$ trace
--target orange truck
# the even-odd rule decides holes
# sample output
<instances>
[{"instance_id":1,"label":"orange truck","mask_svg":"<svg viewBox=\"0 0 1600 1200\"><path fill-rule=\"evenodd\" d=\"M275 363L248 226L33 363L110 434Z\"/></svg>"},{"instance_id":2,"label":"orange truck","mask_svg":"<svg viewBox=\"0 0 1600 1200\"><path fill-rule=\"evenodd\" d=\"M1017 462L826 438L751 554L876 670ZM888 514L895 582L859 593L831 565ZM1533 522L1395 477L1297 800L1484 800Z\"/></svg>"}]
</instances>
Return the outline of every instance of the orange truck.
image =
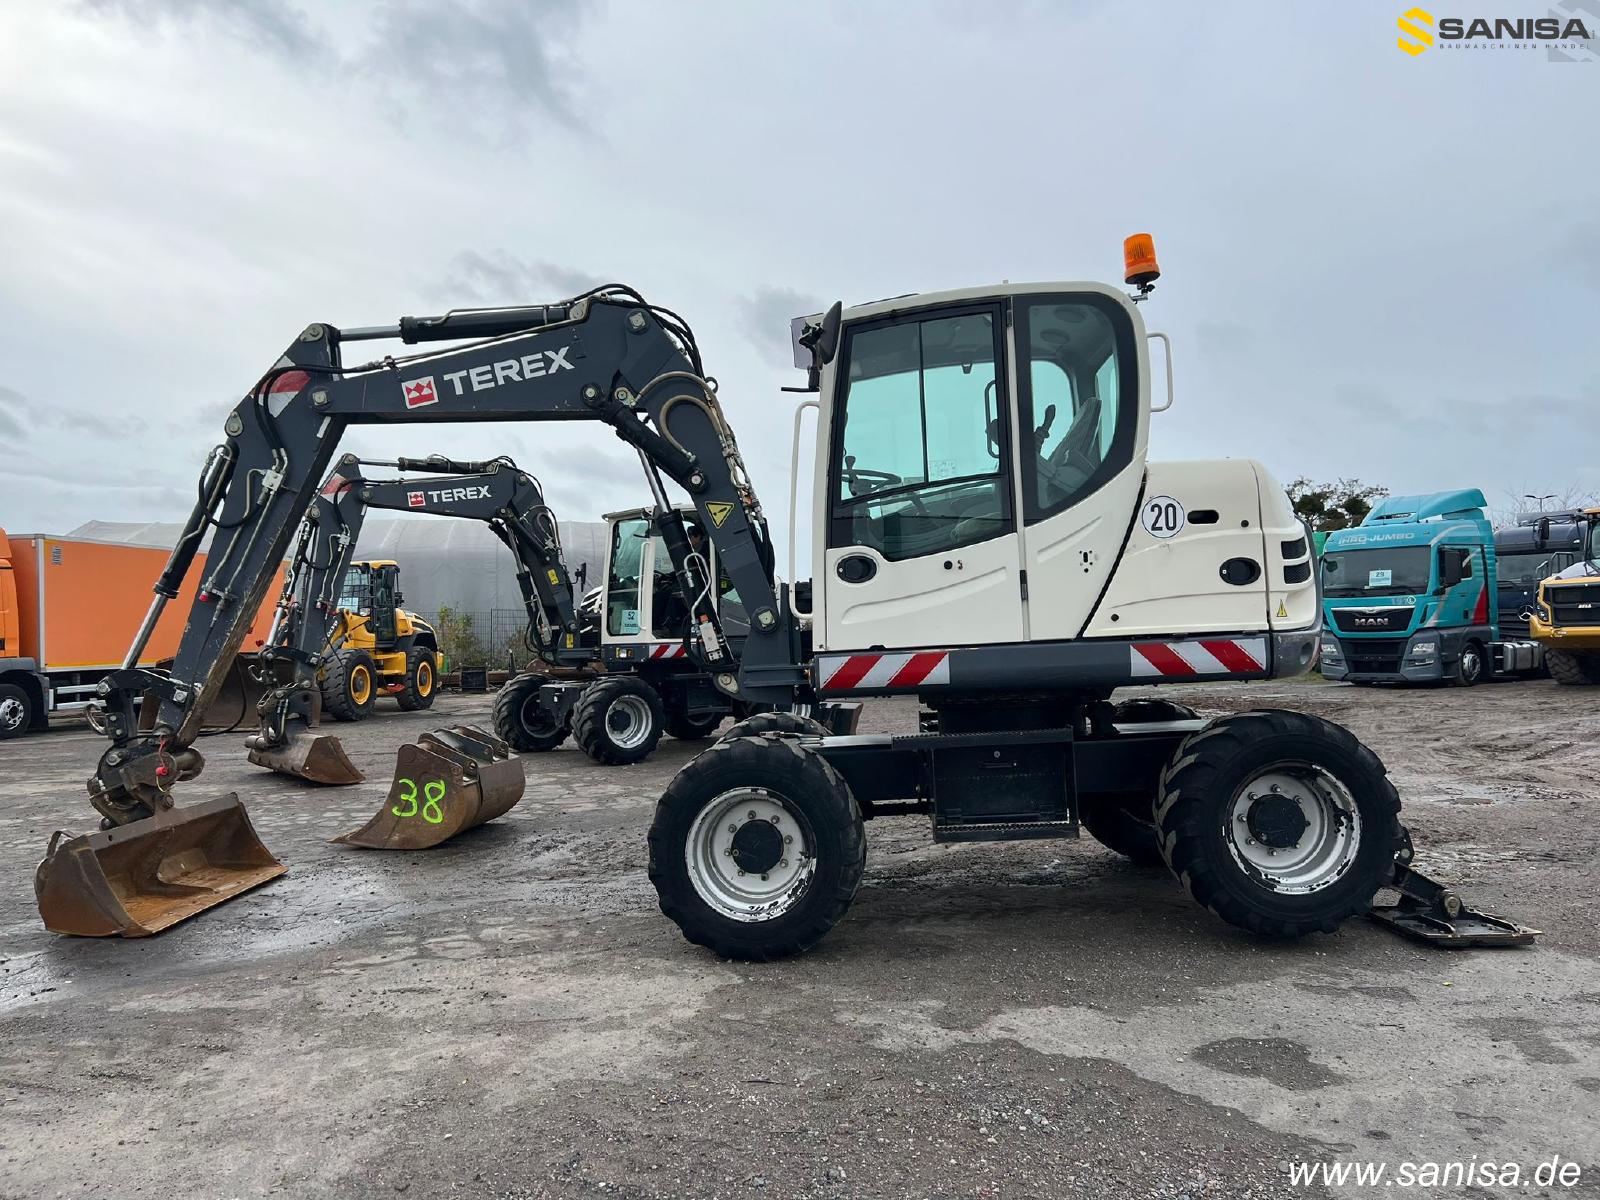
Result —
<instances>
[{"instance_id":1,"label":"orange truck","mask_svg":"<svg viewBox=\"0 0 1600 1200\"><path fill-rule=\"evenodd\" d=\"M0 528L0 740L47 728L49 714L84 710L92 700L101 677L120 667L153 598L152 588L171 552L165 548L44 535L8 535ZM138 665L149 666L174 656L206 557L200 554L178 601L167 606ZM278 590L274 588L263 603L244 648L257 649L267 635Z\"/></svg>"}]
</instances>

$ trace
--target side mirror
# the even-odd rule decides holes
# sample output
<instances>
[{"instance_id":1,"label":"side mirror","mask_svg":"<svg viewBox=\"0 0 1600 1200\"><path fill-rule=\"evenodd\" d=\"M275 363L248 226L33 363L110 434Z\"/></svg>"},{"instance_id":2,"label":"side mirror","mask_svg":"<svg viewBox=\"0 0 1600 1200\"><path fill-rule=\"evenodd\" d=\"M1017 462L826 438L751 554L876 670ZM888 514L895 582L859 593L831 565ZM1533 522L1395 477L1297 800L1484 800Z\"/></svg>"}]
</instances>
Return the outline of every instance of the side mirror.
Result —
<instances>
[{"instance_id":1,"label":"side mirror","mask_svg":"<svg viewBox=\"0 0 1600 1200\"><path fill-rule=\"evenodd\" d=\"M838 348L842 315L842 302L836 301L826 312L820 324L808 328L800 337L801 344L811 350L814 362L818 367L832 362Z\"/></svg>"},{"instance_id":2,"label":"side mirror","mask_svg":"<svg viewBox=\"0 0 1600 1200\"><path fill-rule=\"evenodd\" d=\"M1550 536L1551 528L1551 520L1547 517L1541 517L1537 524L1537 536L1539 547L1543 548Z\"/></svg>"}]
</instances>

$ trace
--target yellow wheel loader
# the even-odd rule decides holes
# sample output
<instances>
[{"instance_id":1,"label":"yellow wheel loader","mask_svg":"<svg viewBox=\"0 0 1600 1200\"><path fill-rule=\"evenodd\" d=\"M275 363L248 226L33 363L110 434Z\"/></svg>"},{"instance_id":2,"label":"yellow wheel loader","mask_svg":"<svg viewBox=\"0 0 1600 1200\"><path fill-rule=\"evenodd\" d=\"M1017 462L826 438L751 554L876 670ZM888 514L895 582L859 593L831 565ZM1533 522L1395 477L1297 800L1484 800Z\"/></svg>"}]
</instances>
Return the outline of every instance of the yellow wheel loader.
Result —
<instances>
[{"instance_id":1,"label":"yellow wheel loader","mask_svg":"<svg viewBox=\"0 0 1600 1200\"><path fill-rule=\"evenodd\" d=\"M352 562L341 581L337 603L339 610L319 677L323 711L339 721L360 721L370 714L380 693L393 696L401 710L414 711L432 707L442 662L435 629L417 615L400 608L399 565L392 560L371 560Z\"/></svg>"}]
</instances>

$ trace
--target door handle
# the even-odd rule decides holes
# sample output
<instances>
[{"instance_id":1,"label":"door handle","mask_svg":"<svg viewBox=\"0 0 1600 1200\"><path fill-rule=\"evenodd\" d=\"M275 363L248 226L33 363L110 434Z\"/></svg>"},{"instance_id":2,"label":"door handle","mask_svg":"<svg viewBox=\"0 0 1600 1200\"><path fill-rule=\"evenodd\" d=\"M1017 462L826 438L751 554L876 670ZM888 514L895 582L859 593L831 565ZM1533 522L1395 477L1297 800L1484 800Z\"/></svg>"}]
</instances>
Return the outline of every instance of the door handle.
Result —
<instances>
[{"instance_id":1,"label":"door handle","mask_svg":"<svg viewBox=\"0 0 1600 1200\"><path fill-rule=\"evenodd\" d=\"M877 563L872 557L857 554L846 556L838 561L835 568L838 578L847 583L863 583L873 578L877 572Z\"/></svg>"}]
</instances>

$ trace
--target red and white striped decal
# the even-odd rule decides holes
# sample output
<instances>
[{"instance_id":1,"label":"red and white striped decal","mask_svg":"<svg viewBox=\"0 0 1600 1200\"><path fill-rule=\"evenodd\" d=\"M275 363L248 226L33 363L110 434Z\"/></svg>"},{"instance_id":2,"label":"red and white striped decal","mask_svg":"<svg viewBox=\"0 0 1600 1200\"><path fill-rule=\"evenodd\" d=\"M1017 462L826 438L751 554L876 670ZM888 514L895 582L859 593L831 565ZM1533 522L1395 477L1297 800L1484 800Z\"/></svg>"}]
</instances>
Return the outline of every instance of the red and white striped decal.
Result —
<instances>
[{"instance_id":1,"label":"red and white striped decal","mask_svg":"<svg viewBox=\"0 0 1600 1200\"><path fill-rule=\"evenodd\" d=\"M921 651L906 653L876 653L818 656L817 667L820 691L840 691L891 688L909 688L924 685L943 685L949 683L949 651Z\"/></svg>"},{"instance_id":2,"label":"red and white striped decal","mask_svg":"<svg viewBox=\"0 0 1600 1200\"><path fill-rule=\"evenodd\" d=\"M1264 638L1210 639L1175 642L1142 642L1131 645L1131 674L1135 677L1184 677L1188 676L1253 674L1265 672L1267 658Z\"/></svg>"},{"instance_id":3,"label":"red and white striped decal","mask_svg":"<svg viewBox=\"0 0 1600 1200\"><path fill-rule=\"evenodd\" d=\"M649 656L651 660L660 660L681 658L686 656L686 647L681 643L663 643L654 646Z\"/></svg>"}]
</instances>

